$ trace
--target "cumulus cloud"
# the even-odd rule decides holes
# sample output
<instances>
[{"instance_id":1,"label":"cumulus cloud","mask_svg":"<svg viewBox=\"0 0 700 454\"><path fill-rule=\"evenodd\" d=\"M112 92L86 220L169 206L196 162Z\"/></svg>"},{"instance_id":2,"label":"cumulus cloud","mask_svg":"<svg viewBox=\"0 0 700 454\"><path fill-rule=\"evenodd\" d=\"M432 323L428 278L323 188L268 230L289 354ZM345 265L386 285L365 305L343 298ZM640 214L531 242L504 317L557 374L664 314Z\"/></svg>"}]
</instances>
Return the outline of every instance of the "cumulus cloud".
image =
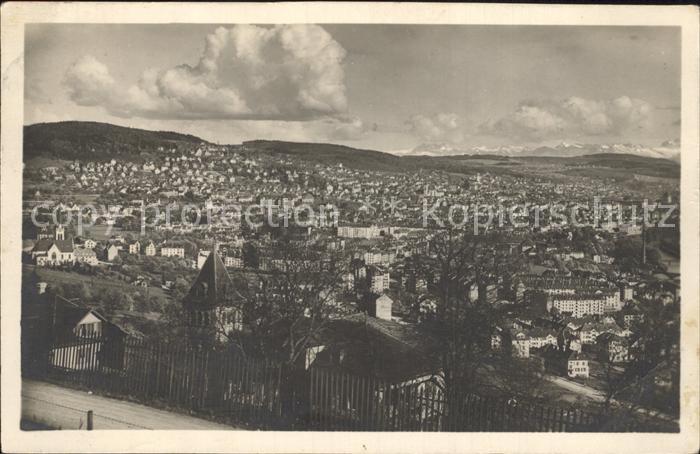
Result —
<instances>
[{"instance_id":1,"label":"cumulus cloud","mask_svg":"<svg viewBox=\"0 0 700 454\"><path fill-rule=\"evenodd\" d=\"M206 37L205 47L196 66L184 64L169 69L149 69L143 72L137 83L129 86L120 85L112 78L107 67L92 56L83 57L68 68L64 80L70 98L79 105L93 106L100 105L112 114L124 117L135 116L166 119L258 119L305 120L344 113L347 109L342 62L346 51L322 27L314 25L280 25L272 27L262 27L251 25L237 25L231 28L220 27Z\"/></svg>"},{"instance_id":2,"label":"cumulus cloud","mask_svg":"<svg viewBox=\"0 0 700 454\"><path fill-rule=\"evenodd\" d=\"M326 131L325 137L331 140L349 141L354 140L358 140L366 136L370 129L362 120L356 117L351 117L349 118L325 120L325 128L330 129Z\"/></svg>"},{"instance_id":3,"label":"cumulus cloud","mask_svg":"<svg viewBox=\"0 0 700 454\"><path fill-rule=\"evenodd\" d=\"M411 132L418 136L422 140L430 142L459 142L463 140L463 133L460 124L461 120L459 116L453 113L440 113L434 116L414 115L407 122Z\"/></svg>"},{"instance_id":4,"label":"cumulus cloud","mask_svg":"<svg viewBox=\"0 0 700 454\"><path fill-rule=\"evenodd\" d=\"M86 55L77 60L69 67L64 76L64 84L67 89L69 97L75 102L80 105L87 106L92 106L99 105L111 98L115 83L106 66L94 57L90 55Z\"/></svg>"},{"instance_id":5,"label":"cumulus cloud","mask_svg":"<svg viewBox=\"0 0 700 454\"><path fill-rule=\"evenodd\" d=\"M646 129L650 127L653 108L647 101L626 96L622 96L611 100L591 100L578 97L571 97L561 102L541 101L530 101L521 103L515 111L503 117L483 123L479 129L481 133L491 135L500 135L529 140L539 140L570 136L616 135L631 130Z\"/></svg>"}]
</instances>

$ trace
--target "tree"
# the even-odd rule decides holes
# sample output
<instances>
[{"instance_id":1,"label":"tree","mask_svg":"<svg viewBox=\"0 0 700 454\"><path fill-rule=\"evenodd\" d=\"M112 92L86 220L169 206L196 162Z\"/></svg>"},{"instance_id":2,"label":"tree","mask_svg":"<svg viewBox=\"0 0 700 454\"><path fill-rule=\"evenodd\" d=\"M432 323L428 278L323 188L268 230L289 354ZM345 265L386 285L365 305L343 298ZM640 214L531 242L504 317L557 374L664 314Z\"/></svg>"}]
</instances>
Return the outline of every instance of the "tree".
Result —
<instances>
[{"instance_id":1,"label":"tree","mask_svg":"<svg viewBox=\"0 0 700 454\"><path fill-rule=\"evenodd\" d=\"M304 362L307 349L321 342L332 320L344 311L336 302L335 298L342 288L342 276L345 271L344 260L332 252L326 251L322 244L309 241L299 242L283 237L274 244L275 255L270 260L272 270L266 273L240 273L236 276L238 293L231 304L241 312L245 331L226 332L220 329L219 333L227 336L229 340L248 352L278 362L283 366L282 387L282 402L284 411L291 412L301 401L298 391L306 390L307 386L303 385Z\"/></svg>"},{"instance_id":2,"label":"tree","mask_svg":"<svg viewBox=\"0 0 700 454\"><path fill-rule=\"evenodd\" d=\"M109 315L111 315L120 310L129 309L129 307L133 302L133 298L129 295L115 289L108 289L103 295L101 302L102 309Z\"/></svg>"},{"instance_id":3,"label":"tree","mask_svg":"<svg viewBox=\"0 0 700 454\"><path fill-rule=\"evenodd\" d=\"M244 265L249 268L257 269L259 266L259 256L258 251L256 247L253 243L248 241L243 245L242 252L242 257Z\"/></svg>"},{"instance_id":4,"label":"tree","mask_svg":"<svg viewBox=\"0 0 700 454\"><path fill-rule=\"evenodd\" d=\"M185 315L183 307L180 300L172 300L164 304L161 320L165 323L162 324L162 329L157 333L159 341L169 341L167 340L179 341L186 337L186 331L184 323Z\"/></svg>"},{"instance_id":5,"label":"tree","mask_svg":"<svg viewBox=\"0 0 700 454\"><path fill-rule=\"evenodd\" d=\"M149 297L148 302L149 310L157 312L162 313L167 305L166 301L162 298L154 295Z\"/></svg>"},{"instance_id":6,"label":"tree","mask_svg":"<svg viewBox=\"0 0 700 454\"><path fill-rule=\"evenodd\" d=\"M495 356L493 363L494 368L493 372L492 381L488 384L500 393L499 394L515 400L515 402L527 401L532 402L546 402L550 396L546 383L542 375L543 369L542 365L538 362L529 358L518 358L506 353Z\"/></svg>"},{"instance_id":7,"label":"tree","mask_svg":"<svg viewBox=\"0 0 700 454\"><path fill-rule=\"evenodd\" d=\"M173 286L171 290L171 297L173 301L180 302L188 292L190 288L190 284L182 277L178 276L175 280Z\"/></svg>"},{"instance_id":8,"label":"tree","mask_svg":"<svg viewBox=\"0 0 700 454\"><path fill-rule=\"evenodd\" d=\"M436 301L435 310L422 318L420 327L436 340L434 354L438 358L442 371L442 384L449 408L458 408L465 395L476 390L484 363L491 351L491 338L499 320L499 315L495 309L481 294L475 299L469 298L469 290L474 285L480 288L497 281L498 277L513 273L518 260L508 254L500 253L494 245L494 238L490 235L473 235L461 230L448 229L434 236L430 241L431 252L424 262L429 269L422 269L424 275L435 274L438 282L429 289Z\"/></svg>"},{"instance_id":9,"label":"tree","mask_svg":"<svg viewBox=\"0 0 700 454\"><path fill-rule=\"evenodd\" d=\"M679 356L680 324L679 309L676 304L664 306L659 300L648 299L641 302L642 317L630 326L633 334L629 339L628 360L623 364L616 363L603 344L599 350L599 358L604 397L602 404L602 412L610 422L633 421L639 420L639 411L642 407L646 419L654 416L654 408L659 412L665 411L673 413L677 411L679 398L679 377L678 372ZM655 376L661 368L669 369L671 377L671 388L669 394L660 399L662 409L655 400Z\"/></svg>"}]
</instances>

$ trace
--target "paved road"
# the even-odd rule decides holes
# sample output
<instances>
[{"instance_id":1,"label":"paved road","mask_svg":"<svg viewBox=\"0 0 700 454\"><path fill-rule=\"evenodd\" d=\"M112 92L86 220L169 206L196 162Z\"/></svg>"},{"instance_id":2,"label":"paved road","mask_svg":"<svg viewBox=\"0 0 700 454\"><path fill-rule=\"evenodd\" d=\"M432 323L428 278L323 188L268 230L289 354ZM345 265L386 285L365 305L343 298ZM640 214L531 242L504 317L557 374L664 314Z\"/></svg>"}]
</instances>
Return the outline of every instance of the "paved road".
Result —
<instances>
[{"instance_id":1,"label":"paved road","mask_svg":"<svg viewBox=\"0 0 700 454\"><path fill-rule=\"evenodd\" d=\"M605 396L603 392L593 388L567 379L559 376L547 375L545 379L559 386L572 392L577 393L597 402L602 402L605 400ZM650 416L664 421L676 424L677 420L672 416L668 415L656 410L651 410L640 407L635 408L636 412L646 416ZM625 405L613 398L610 402L614 405Z\"/></svg>"},{"instance_id":2,"label":"paved road","mask_svg":"<svg viewBox=\"0 0 700 454\"><path fill-rule=\"evenodd\" d=\"M165 430L169 429L188 430L241 430L237 428L189 416L156 409L142 405L104 397L43 382L28 380L22 380L22 418L56 428L86 430L87 410L93 410L93 426L94 430L105 429L150 429Z\"/></svg>"},{"instance_id":3,"label":"paved road","mask_svg":"<svg viewBox=\"0 0 700 454\"><path fill-rule=\"evenodd\" d=\"M592 400L600 402L604 400L603 393L595 389L573 381L558 376L550 375L545 375L544 378L549 381L567 390L587 397Z\"/></svg>"}]
</instances>

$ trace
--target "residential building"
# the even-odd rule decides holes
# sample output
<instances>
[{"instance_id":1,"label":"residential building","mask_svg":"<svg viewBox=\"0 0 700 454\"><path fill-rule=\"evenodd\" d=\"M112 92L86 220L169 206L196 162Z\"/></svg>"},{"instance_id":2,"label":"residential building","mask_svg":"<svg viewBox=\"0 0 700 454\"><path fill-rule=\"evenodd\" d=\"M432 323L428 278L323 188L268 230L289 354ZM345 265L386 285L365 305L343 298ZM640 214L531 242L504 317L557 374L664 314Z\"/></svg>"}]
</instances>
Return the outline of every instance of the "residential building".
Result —
<instances>
[{"instance_id":1,"label":"residential building","mask_svg":"<svg viewBox=\"0 0 700 454\"><path fill-rule=\"evenodd\" d=\"M373 308L373 315L377 318L388 320L392 320L392 309L393 301L387 294L383 294L374 301Z\"/></svg>"},{"instance_id":2,"label":"residential building","mask_svg":"<svg viewBox=\"0 0 700 454\"><path fill-rule=\"evenodd\" d=\"M174 257L185 258L185 251L184 247L176 246L161 246L161 256L166 257Z\"/></svg>"},{"instance_id":3,"label":"residential building","mask_svg":"<svg viewBox=\"0 0 700 454\"><path fill-rule=\"evenodd\" d=\"M98 264L97 255L94 250L89 248L83 247L75 247L74 250L74 257L76 263L85 263L89 265L94 266Z\"/></svg>"},{"instance_id":4,"label":"residential building","mask_svg":"<svg viewBox=\"0 0 700 454\"><path fill-rule=\"evenodd\" d=\"M558 348L557 334L552 330L548 330L540 328L534 328L528 331L530 339L530 348L541 348L550 345Z\"/></svg>"},{"instance_id":5,"label":"residential building","mask_svg":"<svg viewBox=\"0 0 700 454\"><path fill-rule=\"evenodd\" d=\"M139 254L141 249L141 244L137 239L136 241L130 242L128 244L128 250L129 254Z\"/></svg>"},{"instance_id":6,"label":"residential building","mask_svg":"<svg viewBox=\"0 0 700 454\"><path fill-rule=\"evenodd\" d=\"M106 261L111 262L118 257L119 253L119 251L123 248L119 245L113 244L109 244L111 245L106 246L103 252L103 256Z\"/></svg>"},{"instance_id":7,"label":"residential building","mask_svg":"<svg viewBox=\"0 0 700 454\"><path fill-rule=\"evenodd\" d=\"M224 259L225 266L230 268L241 269L244 267L243 260L241 257L237 256L225 256Z\"/></svg>"},{"instance_id":8,"label":"residential building","mask_svg":"<svg viewBox=\"0 0 700 454\"><path fill-rule=\"evenodd\" d=\"M604 359L606 359L613 363L621 363L629 361L630 357L629 354L629 346L627 338L611 333L603 333L598 336L597 341L599 351L604 355Z\"/></svg>"},{"instance_id":9,"label":"residential building","mask_svg":"<svg viewBox=\"0 0 700 454\"><path fill-rule=\"evenodd\" d=\"M574 352L568 357L567 368L568 376L574 378L578 377L589 378L589 359L587 355L578 352Z\"/></svg>"},{"instance_id":10,"label":"residential building","mask_svg":"<svg viewBox=\"0 0 700 454\"><path fill-rule=\"evenodd\" d=\"M511 338L512 350L513 356L520 358L530 358L530 338L524 331L516 330L511 330Z\"/></svg>"},{"instance_id":11,"label":"residential building","mask_svg":"<svg viewBox=\"0 0 700 454\"><path fill-rule=\"evenodd\" d=\"M156 254L156 247L155 245L151 240L145 248L145 255L148 256L155 256Z\"/></svg>"},{"instance_id":12,"label":"residential building","mask_svg":"<svg viewBox=\"0 0 700 454\"><path fill-rule=\"evenodd\" d=\"M570 295L566 294L550 296L547 302L547 309L550 313L554 308L560 313L566 315L571 315L578 318L588 315L601 315L605 313L607 309L612 309L620 306L616 303L614 294L600 292L593 294L576 294Z\"/></svg>"},{"instance_id":13,"label":"residential building","mask_svg":"<svg viewBox=\"0 0 700 454\"><path fill-rule=\"evenodd\" d=\"M380 229L376 226L337 226L337 236L347 238L359 238L370 239L377 238L381 235Z\"/></svg>"},{"instance_id":14,"label":"residential building","mask_svg":"<svg viewBox=\"0 0 700 454\"><path fill-rule=\"evenodd\" d=\"M93 309L82 307L78 304L59 297L51 305L47 304L45 308L49 308L48 319L54 333L59 339L81 339L79 343L73 342L58 343L49 350L49 361L53 366L74 370L81 370L97 367L107 367L113 370L118 370L124 367L124 340L126 336L126 332L97 311Z\"/></svg>"},{"instance_id":15,"label":"residential building","mask_svg":"<svg viewBox=\"0 0 700 454\"><path fill-rule=\"evenodd\" d=\"M396 255L394 252L374 251L370 251L363 254L364 262L368 265L373 265L377 264L382 265L389 265L395 261Z\"/></svg>"},{"instance_id":16,"label":"residential building","mask_svg":"<svg viewBox=\"0 0 700 454\"><path fill-rule=\"evenodd\" d=\"M389 289L390 285L390 273L382 268L378 267L370 267L368 271L368 275L370 275L370 291L377 294L380 294Z\"/></svg>"}]
</instances>

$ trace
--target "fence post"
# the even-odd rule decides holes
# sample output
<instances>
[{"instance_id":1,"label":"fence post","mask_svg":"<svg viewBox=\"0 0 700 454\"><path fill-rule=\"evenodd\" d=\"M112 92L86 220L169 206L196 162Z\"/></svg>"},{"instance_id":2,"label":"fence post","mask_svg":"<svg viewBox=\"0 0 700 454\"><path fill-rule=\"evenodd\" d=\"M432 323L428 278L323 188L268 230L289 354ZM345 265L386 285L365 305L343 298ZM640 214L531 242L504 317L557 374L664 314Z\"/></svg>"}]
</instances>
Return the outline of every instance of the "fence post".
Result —
<instances>
[{"instance_id":1,"label":"fence post","mask_svg":"<svg viewBox=\"0 0 700 454\"><path fill-rule=\"evenodd\" d=\"M93 431L93 412L92 410L88 410L87 413L87 430L91 431L92 429Z\"/></svg>"}]
</instances>

